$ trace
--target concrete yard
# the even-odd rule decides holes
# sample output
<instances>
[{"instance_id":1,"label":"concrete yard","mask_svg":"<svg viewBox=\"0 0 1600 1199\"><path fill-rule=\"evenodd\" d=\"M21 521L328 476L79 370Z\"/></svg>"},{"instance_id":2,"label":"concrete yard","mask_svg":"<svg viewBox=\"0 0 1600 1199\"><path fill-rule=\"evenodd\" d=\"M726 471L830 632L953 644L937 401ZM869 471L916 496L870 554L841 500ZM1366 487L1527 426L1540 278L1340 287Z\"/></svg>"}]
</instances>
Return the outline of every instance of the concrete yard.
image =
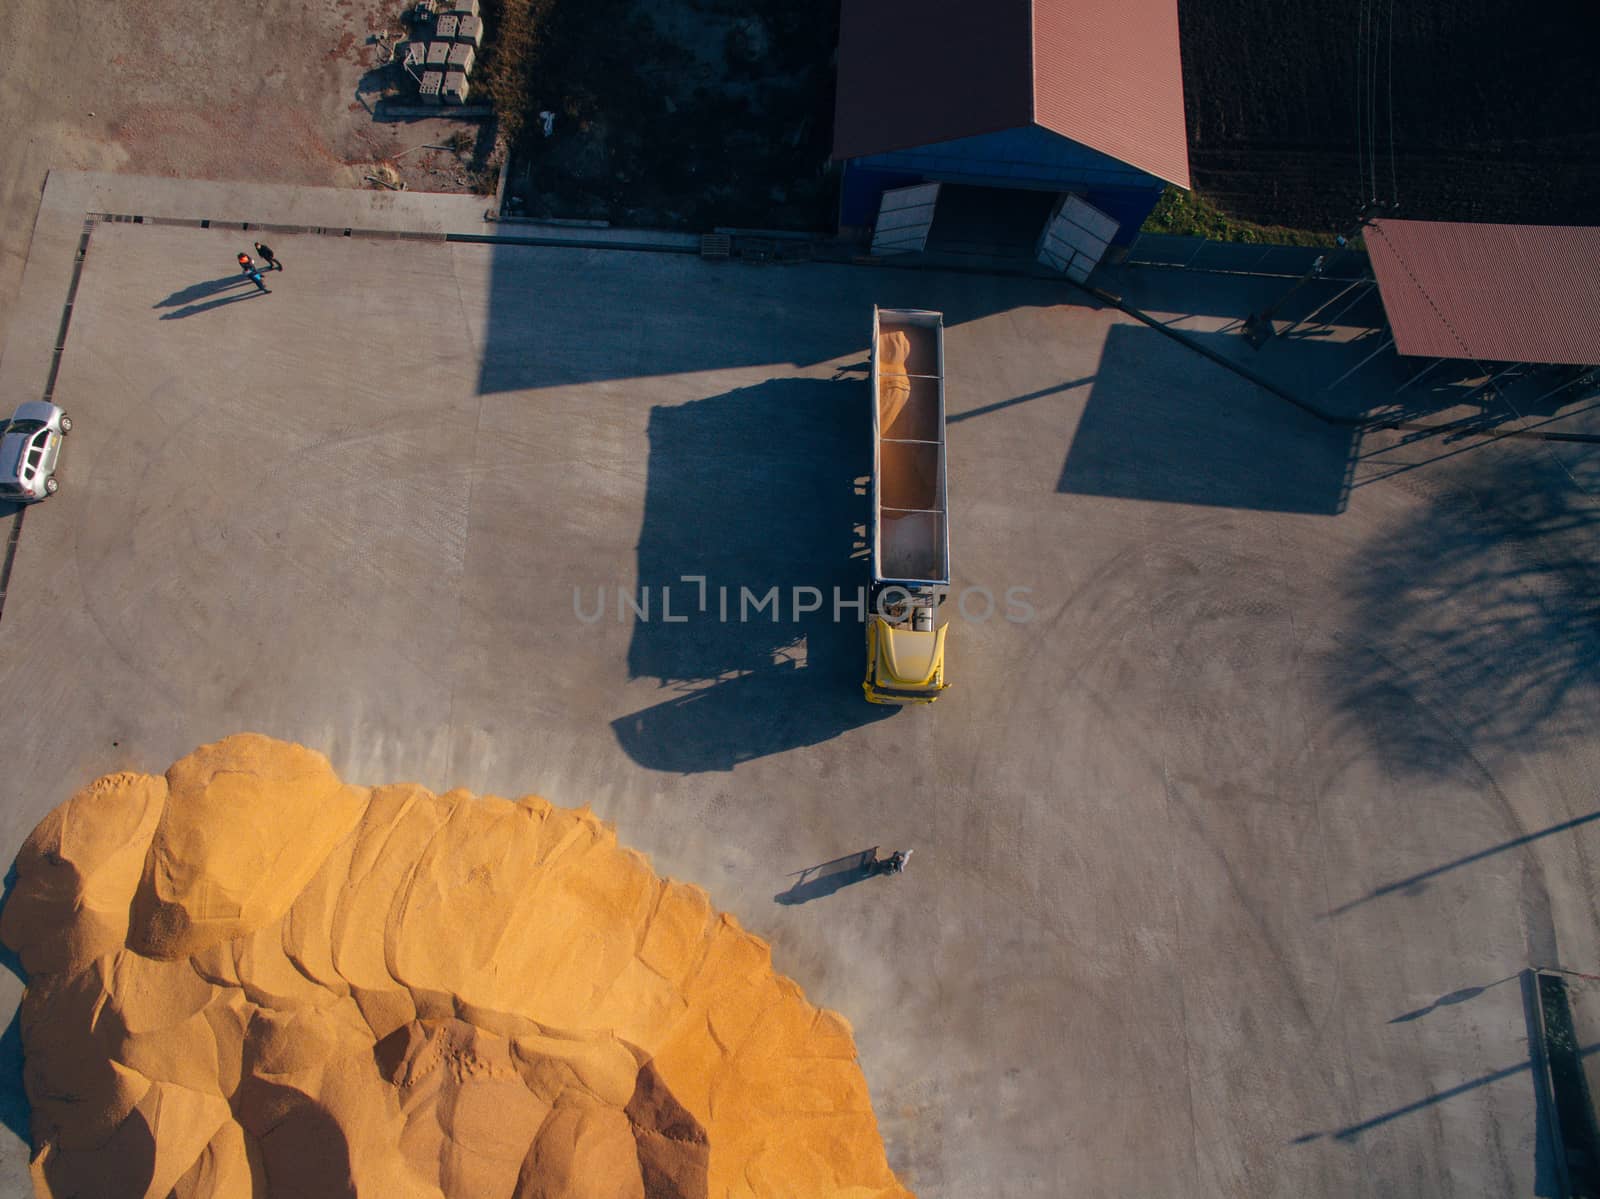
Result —
<instances>
[{"instance_id":1,"label":"concrete yard","mask_svg":"<svg viewBox=\"0 0 1600 1199\"><path fill-rule=\"evenodd\" d=\"M91 231L54 396L74 417L59 494L20 519L0 620L0 686L9 697L0 820L7 860L47 810L102 772L161 769L199 744L251 729L318 748L353 783L401 781L593 806L664 874L695 883L772 944L776 967L852 1022L892 1167L922 1199L1090 1196L1408 1196L1554 1194L1554 1171L1529 1061L1526 968L1600 972L1595 627L1599 461L1589 444L1356 433L1319 422L1144 324L1052 281L858 266L711 264L690 255L273 233L284 266L258 296L232 265L256 235L216 228L97 222ZM952 613L949 694L934 707L890 712L861 700L862 630L851 611L790 616L791 589L861 586L869 416L864 369L872 303L946 313L952 553L973 620ZM32 294L54 299L15 328L4 365L7 405L43 390L74 243L56 236ZM3 1041L4 1195L27 1193L15 1022ZM849 871L800 873L872 847L916 849L904 876L853 881ZM782 590L781 620L718 621L720 587ZM1309 376L1330 347L1311 341L1273 347ZM617 589L651 589L651 620L618 616ZM1005 620L1007 588L1027 588L1032 620ZM1185 312L1182 278L1161 278L1171 311ZM6 974L0 1021L10 1020L22 984Z\"/></svg>"}]
</instances>

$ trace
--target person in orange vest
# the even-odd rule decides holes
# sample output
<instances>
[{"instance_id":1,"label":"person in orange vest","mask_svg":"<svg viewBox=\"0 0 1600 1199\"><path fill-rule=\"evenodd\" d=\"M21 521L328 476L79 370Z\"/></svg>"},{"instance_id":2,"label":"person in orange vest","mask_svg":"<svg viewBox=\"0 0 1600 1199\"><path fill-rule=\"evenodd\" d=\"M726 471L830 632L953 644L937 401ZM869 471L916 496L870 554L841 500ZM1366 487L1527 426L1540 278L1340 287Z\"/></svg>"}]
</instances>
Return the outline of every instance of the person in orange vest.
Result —
<instances>
[{"instance_id":1,"label":"person in orange vest","mask_svg":"<svg viewBox=\"0 0 1600 1199\"><path fill-rule=\"evenodd\" d=\"M253 260L249 254L241 252L237 256L237 261L242 271L257 287L262 292L271 292L265 285L260 272L256 267Z\"/></svg>"}]
</instances>

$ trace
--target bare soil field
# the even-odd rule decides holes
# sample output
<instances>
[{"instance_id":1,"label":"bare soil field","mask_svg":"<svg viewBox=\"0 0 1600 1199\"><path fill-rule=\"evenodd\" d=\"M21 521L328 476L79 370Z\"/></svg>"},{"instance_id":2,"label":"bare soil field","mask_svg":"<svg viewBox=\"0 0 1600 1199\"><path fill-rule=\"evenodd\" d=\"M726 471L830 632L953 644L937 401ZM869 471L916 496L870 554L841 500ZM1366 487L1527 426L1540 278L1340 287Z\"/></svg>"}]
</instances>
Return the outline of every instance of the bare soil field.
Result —
<instances>
[{"instance_id":1,"label":"bare soil field","mask_svg":"<svg viewBox=\"0 0 1600 1199\"><path fill-rule=\"evenodd\" d=\"M1428 0L1400 5L1368 0L1338 7L1301 0L1180 0L1179 8L1192 172L1197 189L1231 215L1265 223L1320 230L1346 226L1358 205L1372 198L1398 204L1398 215L1421 219L1590 224L1600 207L1600 91L1593 87L1595 45L1600 44L1600 9L1586 0L1559 0L1518 9L1499 0Z\"/></svg>"},{"instance_id":2,"label":"bare soil field","mask_svg":"<svg viewBox=\"0 0 1600 1199\"><path fill-rule=\"evenodd\" d=\"M485 148L477 125L454 120L379 121L373 100L392 83L391 72L378 69L383 52L376 35L401 30L397 0L266 0L250 5L198 5L169 0L124 0L120 2L8 0L5 39L0 40L0 336L8 324L45 175L56 167L181 177L369 187L368 173L431 192L477 187ZM462 128L474 135L462 152L439 150ZM374 168L391 162L393 175Z\"/></svg>"},{"instance_id":3,"label":"bare soil field","mask_svg":"<svg viewBox=\"0 0 1600 1199\"><path fill-rule=\"evenodd\" d=\"M507 208L512 215L600 219L633 225L706 229L719 225L816 230L832 228L837 200L836 177L828 170L834 97L833 62L839 23L838 0L616 0L531 4L526 0L485 0L485 22L491 30L503 12L542 10L521 81L521 128L513 151ZM544 135L540 112L553 113L550 136Z\"/></svg>"}]
</instances>

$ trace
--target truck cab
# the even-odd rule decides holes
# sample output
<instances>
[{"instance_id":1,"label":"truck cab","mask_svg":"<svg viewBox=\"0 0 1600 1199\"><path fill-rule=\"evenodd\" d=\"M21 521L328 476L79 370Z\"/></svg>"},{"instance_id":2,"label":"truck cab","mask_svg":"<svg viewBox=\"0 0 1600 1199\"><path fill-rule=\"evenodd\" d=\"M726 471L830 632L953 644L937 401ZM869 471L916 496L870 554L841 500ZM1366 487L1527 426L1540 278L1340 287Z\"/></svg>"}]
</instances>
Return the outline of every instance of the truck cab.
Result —
<instances>
[{"instance_id":1,"label":"truck cab","mask_svg":"<svg viewBox=\"0 0 1600 1199\"><path fill-rule=\"evenodd\" d=\"M948 685L944 678L944 651L947 626L934 626L940 596L914 594L902 602L897 595L885 596L886 588L874 588L867 628L867 672L863 687L867 701L882 704L933 703Z\"/></svg>"}]
</instances>

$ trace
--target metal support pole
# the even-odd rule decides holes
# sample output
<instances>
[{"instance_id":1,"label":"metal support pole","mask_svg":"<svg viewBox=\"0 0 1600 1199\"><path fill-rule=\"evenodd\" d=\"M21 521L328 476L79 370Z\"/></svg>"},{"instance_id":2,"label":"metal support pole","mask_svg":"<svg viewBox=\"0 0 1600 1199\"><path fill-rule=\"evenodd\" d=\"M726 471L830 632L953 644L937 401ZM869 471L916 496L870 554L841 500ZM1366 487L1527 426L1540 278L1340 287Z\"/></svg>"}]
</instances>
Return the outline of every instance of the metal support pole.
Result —
<instances>
[{"instance_id":1,"label":"metal support pole","mask_svg":"<svg viewBox=\"0 0 1600 1199\"><path fill-rule=\"evenodd\" d=\"M1286 328L1277 333L1277 337L1286 337L1301 325L1310 322L1316 315L1353 290L1366 284L1367 280L1358 280L1341 290L1328 300L1318 306L1309 313L1293 322Z\"/></svg>"},{"instance_id":2,"label":"metal support pole","mask_svg":"<svg viewBox=\"0 0 1600 1199\"><path fill-rule=\"evenodd\" d=\"M1331 391L1395 343L1392 335L1380 346L1347 371L1327 387L1324 391Z\"/></svg>"},{"instance_id":3,"label":"metal support pole","mask_svg":"<svg viewBox=\"0 0 1600 1199\"><path fill-rule=\"evenodd\" d=\"M1518 363L1511 363L1494 372L1487 377L1484 382L1473 389L1457 400L1458 403L1465 403L1491 387L1502 377L1507 373L1522 364Z\"/></svg>"},{"instance_id":4,"label":"metal support pole","mask_svg":"<svg viewBox=\"0 0 1600 1199\"><path fill-rule=\"evenodd\" d=\"M1375 280L1368 279L1361 281L1366 284L1366 288L1343 308L1333 315L1325 319L1322 324L1331 326L1346 312L1364 299L1366 295L1375 285Z\"/></svg>"},{"instance_id":5,"label":"metal support pole","mask_svg":"<svg viewBox=\"0 0 1600 1199\"><path fill-rule=\"evenodd\" d=\"M1586 381L1592 383L1594 379L1592 372L1581 373L1523 405L1526 408L1532 408L1537 406L1553 396Z\"/></svg>"},{"instance_id":6,"label":"metal support pole","mask_svg":"<svg viewBox=\"0 0 1600 1199\"><path fill-rule=\"evenodd\" d=\"M1420 370L1395 389L1393 394L1397 395L1448 360L1442 357L1434 359L1431 363Z\"/></svg>"}]
</instances>

